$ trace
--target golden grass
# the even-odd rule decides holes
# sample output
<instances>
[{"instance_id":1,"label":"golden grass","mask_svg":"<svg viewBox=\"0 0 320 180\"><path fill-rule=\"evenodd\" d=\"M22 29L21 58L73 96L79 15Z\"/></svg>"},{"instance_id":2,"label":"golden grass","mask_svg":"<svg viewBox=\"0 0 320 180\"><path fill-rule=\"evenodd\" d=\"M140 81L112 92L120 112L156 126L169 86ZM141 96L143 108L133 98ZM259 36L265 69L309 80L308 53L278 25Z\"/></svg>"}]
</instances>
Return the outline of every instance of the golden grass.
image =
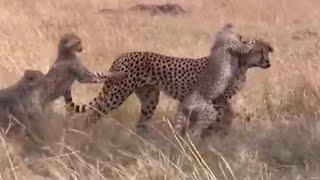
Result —
<instances>
[{"instance_id":1,"label":"golden grass","mask_svg":"<svg viewBox=\"0 0 320 180\"><path fill-rule=\"evenodd\" d=\"M199 57L208 55L214 32L225 23L232 22L240 33L264 38L274 46L275 52L271 55L272 67L267 70L256 69L249 72L248 82L244 90L231 101L236 115L229 135L224 138L215 137L205 142L184 141L173 133L168 120L173 120L176 105L176 101L162 95L158 109L154 117L154 128L148 137L138 137L132 131L139 113L139 104L134 96L129 98L124 105L90 129L82 129L84 121L83 116L67 118L63 115L63 103L58 102L55 106L57 112L48 113L48 118L37 124L38 133L50 148L52 157L43 156L39 147L29 142L7 139L1 135L0 156L0 179L94 179L129 179L136 180L147 179L220 179L289 179L320 179L320 127L319 123L320 65L320 21L315 17L320 17L320 1L316 0L301 1L297 0L243 0L239 1L205 0L198 1L176 0L191 13L179 17L161 16L150 17L144 14L127 14L103 15L95 13L102 8L126 8L137 3L146 2L162 3L167 1L125 1L79 0L39 1L1 0L0 5L0 83L0 88L8 86L16 81L22 74L25 69L40 69L45 73L55 57L57 42L63 33L72 31L78 34L83 40L86 52L82 54L85 64L93 70L106 71L116 56L131 50L153 51L169 55L188 57ZM88 102L99 89L100 85L83 85L75 84L74 95L77 102Z\"/></svg>"}]
</instances>

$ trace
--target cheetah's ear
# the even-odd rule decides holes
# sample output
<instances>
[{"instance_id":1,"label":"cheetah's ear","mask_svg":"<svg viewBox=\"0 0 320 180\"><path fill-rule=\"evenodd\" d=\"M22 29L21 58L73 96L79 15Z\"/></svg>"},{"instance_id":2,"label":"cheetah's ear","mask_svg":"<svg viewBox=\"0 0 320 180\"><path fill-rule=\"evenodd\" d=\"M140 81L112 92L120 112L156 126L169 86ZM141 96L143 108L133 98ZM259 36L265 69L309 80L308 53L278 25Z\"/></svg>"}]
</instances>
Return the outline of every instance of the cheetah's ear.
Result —
<instances>
[{"instance_id":1,"label":"cheetah's ear","mask_svg":"<svg viewBox=\"0 0 320 180\"><path fill-rule=\"evenodd\" d=\"M269 51L272 52L274 51L274 48L271 46L269 46Z\"/></svg>"},{"instance_id":2,"label":"cheetah's ear","mask_svg":"<svg viewBox=\"0 0 320 180\"><path fill-rule=\"evenodd\" d=\"M273 52L274 50L274 48L268 43L267 47L269 51L269 52Z\"/></svg>"},{"instance_id":3,"label":"cheetah's ear","mask_svg":"<svg viewBox=\"0 0 320 180\"><path fill-rule=\"evenodd\" d=\"M24 79L29 80L29 81L33 80L35 75L35 71L33 70L31 70L27 69L26 71L25 69L24 76L23 75Z\"/></svg>"},{"instance_id":4,"label":"cheetah's ear","mask_svg":"<svg viewBox=\"0 0 320 180\"><path fill-rule=\"evenodd\" d=\"M260 39L258 40L262 43L261 44L267 48L269 52L273 52L274 50L270 43L262 39Z\"/></svg>"},{"instance_id":5,"label":"cheetah's ear","mask_svg":"<svg viewBox=\"0 0 320 180\"><path fill-rule=\"evenodd\" d=\"M222 29L222 31L232 31L230 30L234 27L232 23L228 23L224 25Z\"/></svg>"}]
</instances>

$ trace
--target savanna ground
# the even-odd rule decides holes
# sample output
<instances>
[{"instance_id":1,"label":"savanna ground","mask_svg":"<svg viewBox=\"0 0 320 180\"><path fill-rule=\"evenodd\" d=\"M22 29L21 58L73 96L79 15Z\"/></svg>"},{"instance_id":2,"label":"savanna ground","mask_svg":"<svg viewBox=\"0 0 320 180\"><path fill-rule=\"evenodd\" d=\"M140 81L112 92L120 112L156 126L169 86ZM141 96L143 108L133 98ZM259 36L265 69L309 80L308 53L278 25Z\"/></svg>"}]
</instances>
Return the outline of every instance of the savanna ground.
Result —
<instances>
[{"instance_id":1,"label":"savanna ground","mask_svg":"<svg viewBox=\"0 0 320 180\"><path fill-rule=\"evenodd\" d=\"M84 116L65 117L61 100L54 105L55 112L51 112L46 119L36 124L39 135L50 148L54 155L49 157L44 156L39 149L30 143L13 140L1 136L0 151L0 179L137 179L248 179L271 180L320 179L320 96L320 72L320 20L320 0L258 0L254 1L246 0L203 0L199 1L179 0L175 1L191 12L177 17L165 16L149 16L145 14L96 14L100 8L126 8L139 3L162 3L167 1L91 0L28 1L14 0L0 0L0 88L7 87L21 77L24 69L39 69L43 72L47 72L49 66L55 58L59 37L64 33L72 31L76 33L82 38L86 50L82 55L85 64L92 70L107 71L114 58L124 52L135 50L147 50L175 56L192 57L200 57L208 55L213 36L217 29L227 22L233 22L237 31L245 35L262 37L274 46L275 51L271 56L272 67L267 70L255 69L250 71L246 88L232 100L234 115L229 135L223 138L215 137L205 142L183 142L173 136L169 122L173 119L177 102L163 95L153 121L154 129L149 138L141 138L131 132L138 117L140 106L135 96L131 96L123 106L88 130L83 128ZM94 96L102 85L85 85L75 84L73 93L77 102L86 103Z\"/></svg>"}]
</instances>

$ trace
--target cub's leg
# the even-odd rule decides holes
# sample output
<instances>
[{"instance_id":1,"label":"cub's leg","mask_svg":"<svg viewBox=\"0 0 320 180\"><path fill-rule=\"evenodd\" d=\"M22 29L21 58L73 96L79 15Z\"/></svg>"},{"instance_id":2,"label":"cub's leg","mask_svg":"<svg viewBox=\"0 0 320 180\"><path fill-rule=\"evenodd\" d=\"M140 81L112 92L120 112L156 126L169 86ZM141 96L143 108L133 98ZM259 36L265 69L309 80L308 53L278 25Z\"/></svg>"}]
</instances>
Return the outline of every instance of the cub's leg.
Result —
<instances>
[{"instance_id":1,"label":"cub's leg","mask_svg":"<svg viewBox=\"0 0 320 180\"><path fill-rule=\"evenodd\" d=\"M216 126L217 122L218 112L214 107L212 104L204 103L200 106L198 107L193 110L195 114L195 120L193 127L191 127L192 134L197 137L202 137L200 136L204 133L202 132L209 127L210 127L210 125Z\"/></svg>"},{"instance_id":2,"label":"cub's leg","mask_svg":"<svg viewBox=\"0 0 320 180\"><path fill-rule=\"evenodd\" d=\"M214 133L222 132L223 131L222 124L224 120L223 118L224 114L223 110L225 109L218 109L218 114L215 120L212 121L210 125L206 128L203 129L201 133L201 138L204 139L209 137Z\"/></svg>"},{"instance_id":3,"label":"cub's leg","mask_svg":"<svg viewBox=\"0 0 320 180\"><path fill-rule=\"evenodd\" d=\"M193 126L194 122L190 116L191 116L192 112L191 112L188 110L187 110L180 105L177 111L175 119L177 124L175 128L177 132L179 132L182 137L184 137L186 135L188 127L191 126Z\"/></svg>"},{"instance_id":4,"label":"cub's leg","mask_svg":"<svg viewBox=\"0 0 320 180\"><path fill-rule=\"evenodd\" d=\"M196 119L197 114L196 110L199 106L199 104L197 104L201 101L202 103L203 101L200 96L197 95L199 94L193 94L195 95L191 95L187 96L184 100L182 100L178 108L178 110L176 116L176 120L177 124L176 127L176 131L179 132L182 137L184 137L186 134L188 129L192 128L194 126Z\"/></svg>"},{"instance_id":5,"label":"cub's leg","mask_svg":"<svg viewBox=\"0 0 320 180\"><path fill-rule=\"evenodd\" d=\"M220 106L214 105L214 106L218 113L216 120L212 122L208 128L204 129L201 135L202 138L207 138L211 136L213 134L221 135L222 137L226 135L227 135L232 123L232 119L234 118L234 114L231 107L229 103L225 104L226 105Z\"/></svg>"},{"instance_id":6,"label":"cub's leg","mask_svg":"<svg viewBox=\"0 0 320 180\"><path fill-rule=\"evenodd\" d=\"M138 123L137 122L136 128L137 128L143 131L147 130L149 122L151 119L158 104L159 100L160 91L155 87L157 86L150 85L146 85L136 90L135 92L141 103L141 111Z\"/></svg>"},{"instance_id":7,"label":"cub's leg","mask_svg":"<svg viewBox=\"0 0 320 180\"><path fill-rule=\"evenodd\" d=\"M209 127L216 119L218 113L214 107L209 103L200 95L196 93L195 93L189 96L181 103L177 113L176 119L178 124L178 127L177 127L183 137L184 136L189 128L193 135L198 136L199 136L203 130Z\"/></svg>"}]
</instances>

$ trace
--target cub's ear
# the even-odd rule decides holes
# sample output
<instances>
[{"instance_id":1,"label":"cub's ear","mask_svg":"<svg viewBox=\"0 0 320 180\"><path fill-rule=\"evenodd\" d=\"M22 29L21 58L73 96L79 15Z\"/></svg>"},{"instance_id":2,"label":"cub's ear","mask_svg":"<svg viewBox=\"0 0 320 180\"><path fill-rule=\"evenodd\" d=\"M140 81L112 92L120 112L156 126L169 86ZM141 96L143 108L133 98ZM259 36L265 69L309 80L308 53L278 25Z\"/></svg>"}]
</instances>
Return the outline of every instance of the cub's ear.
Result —
<instances>
[{"instance_id":1,"label":"cub's ear","mask_svg":"<svg viewBox=\"0 0 320 180\"><path fill-rule=\"evenodd\" d=\"M229 23L225 24L222 28L223 31L228 31L232 29L234 27L232 23Z\"/></svg>"},{"instance_id":2,"label":"cub's ear","mask_svg":"<svg viewBox=\"0 0 320 180\"><path fill-rule=\"evenodd\" d=\"M266 41L262 39L259 39L259 40L263 46L265 46L268 50L269 52L273 52L274 50L274 49L269 42Z\"/></svg>"},{"instance_id":3,"label":"cub's ear","mask_svg":"<svg viewBox=\"0 0 320 180\"><path fill-rule=\"evenodd\" d=\"M269 52L273 52L274 50L272 46L270 45L268 48Z\"/></svg>"}]
</instances>

